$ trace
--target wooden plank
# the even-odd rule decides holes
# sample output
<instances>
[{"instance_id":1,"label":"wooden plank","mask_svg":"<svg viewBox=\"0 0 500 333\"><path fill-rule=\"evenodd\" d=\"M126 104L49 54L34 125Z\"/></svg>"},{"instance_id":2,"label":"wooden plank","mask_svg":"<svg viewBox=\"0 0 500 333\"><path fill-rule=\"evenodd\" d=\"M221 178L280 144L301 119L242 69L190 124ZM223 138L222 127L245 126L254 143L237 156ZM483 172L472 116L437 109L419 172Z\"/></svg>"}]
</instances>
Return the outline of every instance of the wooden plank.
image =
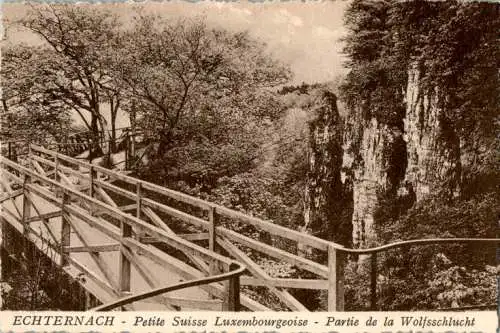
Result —
<instances>
[{"instance_id":1,"label":"wooden plank","mask_svg":"<svg viewBox=\"0 0 500 333\"><path fill-rule=\"evenodd\" d=\"M60 211L56 211L54 212L47 213L43 214L39 214L37 211L37 216L33 216L26 219L26 222L29 223L42 220L48 221L49 219L61 216L62 214L62 212ZM32 204L32 200L28 199L31 202Z\"/></svg>"},{"instance_id":2,"label":"wooden plank","mask_svg":"<svg viewBox=\"0 0 500 333\"><path fill-rule=\"evenodd\" d=\"M319 290L328 290L328 280L299 279L277 278L272 278L267 281L275 287L280 288L302 289ZM241 284L251 286L264 286L268 285L261 280L257 278L246 276L241 276Z\"/></svg>"},{"instance_id":3,"label":"wooden plank","mask_svg":"<svg viewBox=\"0 0 500 333\"><path fill-rule=\"evenodd\" d=\"M97 254L93 252L88 252L91 258L101 271L107 280L110 285L114 287L114 293L118 296L120 295L118 291L118 287L114 280L113 274L109 267ZM87 241L83 235L82 231L79 229L78 225L69 214L65 213L63 215L71 226L79 240L80 240L85 248L90 246Z\"/></svg>"},{"instance_id":4,"label":"wooden plank","mask_svg":"<svg viewBox=\"0 0 500 333\"><path fill-rule=\"evenodd\" d=\"M174 235L170 235L165 231L151 225L128 214L122 212L118 209L103 203L93 198L91 198L68 187L61 187L62 190L74 197L82 199L87 203L103 210L106 210L108 214L122 220L126 223L138 227L142 227L153 236L161 237L165 237L167 242L171 245L185 252L191 253L207 259L208 260L219 260L222 264L229 265L230 262L224 257L213 253L203 248ZM60 202L47 191L37 185L30 185L30 189L44 195L46 197L50 200L55 201L55 204L60 206ZM18 167L22 172L39 177L36 179L43 180L49 184L58 184L48 178L34 174L31 170L18 166ZM84 218L88 219L88 215L79 211L77 214L83 215ZM15 164L7 160L3 160L3 163L10 164L10 163ZM205 223L209 222L203 221Z\"/></svg>"},{"instance_id":5,"label":"wooden plank","mask_svg":"<svg viewBox=\"0 0 500 333\"><path fill-rule=\"evenodd\" d=\"M27 192L26 194L26 198L30 201L32 206L36 213L38 217L41 217L42 224L44 225L47 231L51 237L55 244L59 245L59 241L50 227L47 219L43 218L41 213L37 206L37 204L35 204L35 200L32 195L31 193ZM62 213L58 211L59 215Z\"/></svg>"},{"instance_id":6,"label":"wooden plank","mask_svg":"<svg viewBox=\"0 0 500 333\"><path fill-rule=\"evenodd\" d=\"M186 240L192 241L196 241L207 240L208 238L208 233L198 233L194 234L178 234L176 235ZM141 242L148 244L161 243L165 242L155 237L142 237Z\"/></svg>"},{"instance_id":7,"label":"wooden plank","mask_svg":"<svg viewBox=\"0 0 500 333\"><path fill-rule=\"evenodd\" d=\"M64 250L65 247L70 247L71 235L71 223L68 219L67 215L64 214L64 210L69 201L69 198L67 194L63 194L63 206L61 207L62 219L60 238L60 253L61 257L60 264L61 266L65 266L69 263L68 258L69 256Z\"/></svg>"},{"instance_id":8,"label":"wooden plank","mask_svg":"<svg viewBox=\"0 0 500 333\"><path fill-rule=\"evenodd\" d=\"M136 210L137 206L135 203L133 204L127 205L118 207L120 210L125 211Z\"/></svg>"},{"instance_id":9,"label":"wooden plank","mask_svg":"<svg viewBox=\"0 0 500 333\"><path fill-rule=\"evenodd\" d=\"M150 208L148 207L142 207L142 210L151 221L157 226L165 230L170 233L174 234L174 233L164 221Z\"/></svg>"},{"instance_id":10,"label":"wooden plank","mask_svg":"<svg viewBox=\"0 0 500 333\"><path fill-rule=\"evenodd\" d=\"M208 210L211 205L210 203L201 199L190 196L181 192L176 191L154 184L146 182L141 181L143 188L166 196L170 198L181 202L186 203L205 210ZM131 176L127 178L132 178Z\"/></svg>"},{"instance_id":11,"label":"wooden plank","mask_svg":"<svg viewBox=\"0 0 500 333\"><path fill-rule=\"evenodd\" d=\"M136 199L136 194L112 184L99 180L95 180L95 183L102 187L104 189L106 189L124 197L135 201Z\"/></svg>"},{"instance_id":12,"label":"wooden plank","mask_svg":"<svg viewBox=\"0 0 500 333\"><path fill-rule=\"evenodd\" d=\"M73 184L73 183L63 172L59 171L58 176L59 174L59 179L65 183L69 186L75 188L75 184Z\"/></svg>"},{"instance_id":13,"label":"wooden plank","mask_svg":"<svg viewBox=\"0 0 500 333\"><path fill-rule=\"evenodd\" d=\"M36 160L32 159L30 159L30 161L33 166L36 170L36 171L42 175L47 176L46 172L45 171Z\"/></svg>"},{"instance_id":14,"label":"wooden plank","mask_svg":"<svg viewBox=\"0 0 500 333\"><path fill-rule=\"evenodd\" d=\"M118 206L115 202L100 186L94 185L94 187L95 191L104 202L116 208L118 208Z\"/></svg>"},{"instance_id":15,"label":"wooden plank","mask_svg":"<svg viewBox=\"0 0 500 333\"><path fill-rule=\"evenodd\" d=\"M82 173L77 170L71 168L66 166L64 166L59 163L58 164L59 158L57 159L57 163L43 158L38 156L32 156L32 159L37 161L45 165L53 167L55 169L57 165L57 171L59 176L62 172L65 172L78 178L82 181L89 181L89 177L86 176Z\"/></svg>"},{"instance_id":16,"label":"wooden plank","mask_svg":"<svg viewBox=\"0 0 500 333\"><path fill-rule=\"evenodd\" d=\"M163 212L190 224L207 229L209 226L209 222L186 213L176 209L154 201L145 197L143 200L143 205L151 207L151 208L159 210Z\"/></svg>"},{"instance_id":17,"label":"wooden plank","mask_svg":"<svg viewBox=\"0 0 500 333\"><path fill-rule=\"evenodd\" d=\"M119 277L118 279L119 283L119 289L121 292L126 291L131 291L131 263L128 259L126 255L124 254L128 249L127 245L123 243L123 239L132 237L132 227L121 220L120 227L121 231L120 252L119 267L118 271Z\"/></svg>"},{"instance_id":18,"label":"wooden plank","mask_svg":"<svg viewBox=\"0 0 500 333\"><path fill-rule=\"evenodd\" d=\"M58 181L58 177L57 179L59 168L59 160L57 156L58 155L54 156L54 164L52 172L53 172L55 182L56 181ZM47 176L49 176L48 173Z\"/></svg>"},{"instance_id":19,"label":"wooden plank","mask_svg":"<svg viewBox=\"0 0 500 333\"><path fill-rule=\"evenodd\" d=\"M136 257L133 252L129 250L125 247L121 247L120 249L137 271L151 288L154 288L159 285L158 281L154 278L154 274L151 273Z\"/></svg>"},{"instance_id":20,"label":"wooden plank","mask_svg":"<svg viewBox=\"0 0 500 333\"><path fill-rule=\"evenodd\" d=\"M159 227L163 229L169 233L175 235L175 234L161 218L153 211L148 207L142 207L143 212ZM184 254L200 269L205 272L209 272L209 268L207 264L201 259L192 254L186 253Z\"/></svg>"},{"instance_id":21,"label":"wooden plank","mask_svg":"<svg viewBox=\"0 0 500 333\"><path fill-rule=\"evenodd\" d=\"M329 270L328 283L328 312L343 311L344 309L344 284L343 253L337 250L334 246L330 246L328 252L328 266Z\"/></svg>"},{"instance_id":22,"label":"wooden plank","mask_svg":"<svg viewBox=\"0 0 500 333\"><path fill-rule=\"evenodd\" d=\"M199 278L203 276L203 273L177 259L166 254L155 248L151 248L141 243L134 239L124 239L128 246L134 248L134 250L160 265L167 267L173 271L173 273L177 274L186 279ZM272 310L246 296L241 296L241 304L246 307L254 311L270 311ZM224 297L224 292L222 286L215 284L208 285L198 286L202 289L221 298Z\"/></svg>"},{"instance_id":23,"label":"wooden plank","mask_svg":"<svg viewBox=\"0 0 500 333\"><path fill-rule=\"evenodd\" d=\"M207 233L192 233L188 234L176 234L180 237L187 240L192 241L199 241L206 240L209 238L209 234Z\"/></svg>"},{"instance_id":24,"label":"wooden plank","mask_svg":"<svg viewBox=\"0 0 500 333\"><path fill-rule=\"evenodd\" d=\"M117 251L121 248L119 244L108 244L106 245L98 245L86 246L70 247L66 247L64 248L66 252L76 253L83 252L92 252L96 253L101 252L110 252Z\"/></svg>"},{"instance_id":25,"label":"wooden plank","mask_svg":"<svg viewBox=\"0 0 500 333\"><path fill-rule=\"evenodd\" d=\"M216 212L221 215L228 217L236 221L253 225L274 235L284 238L296 241L320 250L326 251L330 242L295 230L280 226L276 224L253 217L244 214L222 206L216 205Z\"/></svg>"},{"instance_id":26,"label":"wooden plank","mask_svg":"<svg viewBox=\"0 0 500 333\"><path fill-rule=\"evenodd\" d=\"M212 251L216 251L216 242L217 244L216 237L217 237L216 228L218 223L217 215L215 209L215 207L210 207L209 211L208 212L209 226L208 230L209 238L209 249Z\"/></svg>"},{"instance_id":27,"label":"wooden plank","mask_svg":"<svg viewBox=\"0 0 500 333\"><path fill-rule=\"evenodd\" d=\"M115 290L109 284L109 283L101 279L98 275L82 264L78 261L71 257L68 257L70 264L83 273L95 283L102 289L109 294L108 297L112 296L113 300L117 298L117 294Z\"/></svg>"},{"instance_id":28,"label":"wooden plank","mask_svg":"<svg viewBox=\"0 0 500 333\"><path fill-rule=\"evenodd\" d=\"M136 217L140 219L141 217L142 203L141 198L142 200L142 195L141 182L138 182L136 186Z\"/></svg>"},{"instance_id":29,"label":"wooden plank","mask_svg":"<svg viewBox=\"0 0 500 333\"><path fill-rule=\"evenodd\" d=\"M20 195L24 194L22 189L19 189L12 192L13 193L8 193L0 198L0 203L2 203L7 200L12 199L14 199Z\"/></svg>"},{"instance_id":30,"label":"wooden plank","mask_svg":"<svg viewBox=\"0 0 500 333\"><path fill-rule=\"evenodd\" d=\"M121 175L115 172L101 167L95 166L95 168L104 174L110 175L130 184L137 185L138 181L142 183L142 188L150 190L167 196L173 199L193 205L201 208L207 210L211 207L215 207L218 214L231 218L239 222L251 224L275 235L295 241L312 247L320 250L327 251L328 246L331 242L291 229L277 225L268 221L262 220L228 208L219 205L215 205L204 200L197 198L153 184L141 181L131 177ZM64 157L65 160L70 161L76 164L87 166L90 164L76 160L70 158ZM37 146L32 149L46 152L53 155L54 153ZM335 244L335 247L342 248L339 244ZM196 219L190 222L197 223ZM187 217L182 215L181 219Z\"/></svg>"},{"instance_id":31,"label":"wooden plank","mask_svg":"<svg viewBox=\"0 0 500 333\"><path fill-rule=\"evenodd\" d=\"M225 284L225 289L226 293L222 309L226 311L230 311L234 312L236 311L240 311L240 283L239 276L235 276L230 278ZM232 264L228 271L239 269L239 265L235 264Z\"/></svg>"},{"instance_id":32,"label":"wooden plank","mask_svg":"<svg viewBox=\"0 0 500 333\"><path fill-rule=\"evenodd\" d=\"M89 172L90 177L89 194L90 197L94 197L94 193L95 187L94 181L96 177L94 176L96 176L95 172L94 167L93 165L90 165Z\"/></svg>"},{"instance_id":33,"label":"wooden plank","mask_svg":"<svg viewBox=\"0 0 500 333\"><path fill-rule=\"evenodd\" d=\"M22 220L23 215L17 205L17 204L12 195L13 191L10 185L6 181L3 177L0 177L0 182L9 195L9 199L18 215L16 218L20 220ZM24 194L25 187L24 189L24 186L22 190L22 194Z\"/></svg>"},{"instance_id":34,"label":"wooden plank","mask_svg":"<svg viewBox=\"0 0 500 333\"><path fill-rule=\"evenodd\" d=\"M183 311L187 311L192 309L196 310L217 311L222 311L222 306L223 302L220 300L211 300L195 299L183 298L172 296L157 296L150 299L160 303L166 305L174 306L179 308Z\"/></svg>"},{"instance_id":35,"label":"wooden plank","mask_svg":"<svg viewBox=\"0 0 500 333\"><path fill-rule=\"evenodd\" d=\"M325 266L305 258L294 255L282 250L254 240L250 238L235 232L234 231L219 227L219 234L224 236L230 240L235 241L260 252L278 259L283 260L297 267L311 272L328 279L328 268Z\"/></svg>"},{"instance_id":36,"label":"wooden plank","mask_svg":"<svg viewBox=\"0 0 500 333\"><path fill-rule=\"evenodd\" d=\"M270 290L272 292L291 309L297 311L308 311L308 309L286 291L275 288L271 283L267 283L270 279L270 277L264 270L242 251L230 242L224 239L217 239L218 244L220 245L233 256L238 260L242 262L246 265L248 271L254 275L259 279L263 281Z\"/></svg>"},{"instance_id":37,"label":"wooden plank","mask_svg":"<svg viewBox=\"0 0 500 333\"><path fill-rule=\"evenodd\" d=\"M169 255L149 245L143 244L132 238L126 238L122 241L139 255L143 256L151 260L164 267L168 267L174 273L186 279L191 278L199 278L205 276L202 272L188 265L180 260Z\"/></svg>"},{"instance_id":38,"label":"wooden plank","mask_svg":"<svg viewBox=\"0 0 500 333\"><path fill-rule=\"evenodd\" d=\"M21 177L19 177L16 175L12 173L5 169L3 169L2 172L2 177L0 177L6 180L12 179L15 183L20 184L22 184L23 181Z\"/></svg>"},{"instance_id":39,"label":"wooden plank","mask_svg":"<svg viewBox=\"0 0 500 333\"><path fill-rule=\"evenodd\" d=\"M27 198L27 190L26 186L31 182L31 177L27 175L24 175L23 190L23 205L22 218L21 218L23 226L23 235L25 235L28 233L29 227L27 220L31 215L31 204L29 200Z\"/></svg>"},{"instance_id":40,"label":"wooden plank","mask_svg":"<svg viewBox=\"0 0 500 333\"><path fill-rule=\"evenodd\" d=\"M21 223L21 221L19 217L14 214L14 212L8 208L4 206L3 208L2 206L2 214L5 213L7 214L16 221L16 222Z\"/></svg>"}]
</instances>

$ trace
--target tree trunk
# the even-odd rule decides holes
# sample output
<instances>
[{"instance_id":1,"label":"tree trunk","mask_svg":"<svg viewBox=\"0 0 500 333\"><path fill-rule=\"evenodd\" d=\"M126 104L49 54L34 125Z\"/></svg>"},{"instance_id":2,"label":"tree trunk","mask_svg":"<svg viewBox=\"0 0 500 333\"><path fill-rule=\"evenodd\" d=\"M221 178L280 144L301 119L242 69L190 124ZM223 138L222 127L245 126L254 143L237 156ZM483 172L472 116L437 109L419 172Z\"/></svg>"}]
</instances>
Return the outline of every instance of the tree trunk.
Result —
<instances>
[{"instance_id":1,"label":"tree trunk","mask_svg":"<svg viewBox=\"0 0 500 333\"><path fill-rule=\"evenodd\" d=\"M90 138L92 142L89 145L89 160L91 161L93 158L102 154L102 151L99 142L99 138L100 134L99 127L98 122L99 124L98 116L94 114L92 114L91 121L91 134Z\"/></svg>"},{"instance_id":2,"label":"tree trunk","mask_svg":"<svg viewBox=\"0 0 500 333\"><path fill-rule=\"evenodd\" d=\"M111 134L109 140L110 140L109 144L109 148L110 152L108 153L115 153L117 149L116 144L116 119L118 111L118 105L116 104L115 103L113 99L112 98L110 104L111 116L111 120L110 118L111 124Z\"/></svg>"},{"instance_id":3,"label":"tree trunk","mask_svg":"<svg viewBox=\"0 0 500 333\"><path fill-rule=\"evenodd\" d=\"M130 139L130 146L131 144L130 151L131 158L133 161L133 163L135 163L136 149L135 145L136 125L136 114L135 103L134 103L131 110L130 117L131 134Z\"/></svg>"}]
</instances>

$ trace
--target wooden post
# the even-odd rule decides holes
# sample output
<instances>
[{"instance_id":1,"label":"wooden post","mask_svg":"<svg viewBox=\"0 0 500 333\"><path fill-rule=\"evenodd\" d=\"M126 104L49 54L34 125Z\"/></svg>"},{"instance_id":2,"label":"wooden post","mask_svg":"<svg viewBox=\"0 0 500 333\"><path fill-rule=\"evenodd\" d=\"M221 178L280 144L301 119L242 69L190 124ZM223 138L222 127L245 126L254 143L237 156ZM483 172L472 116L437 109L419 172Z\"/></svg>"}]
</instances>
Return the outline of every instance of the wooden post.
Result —
<instances>
[{"instance_id":1,"label":"wooden post","mask_svg":"<svg viewBox=\"0 0 500 333\"><path fill-rule=\"evenodd\" d=\"M125 169L128 170L130 166L130 140L129 131L127 128L125 131Z\"/></svg>"},{"instance_id":2,"label":"wooden post","mask_svg":"<svg viewBox=\"0 0 500 333\"><path fill-rule=\"evenodd\" d=\"M371 261L370 282L370 288L371 292L370 297L370 310L374 311L377 310L377 290L376 292L377 286L377 253L375 252L371 254Z\"/></svg>"},{"instance_id":3,"label":"wooden post","mask_svg":"<svg viewBox=\"0 0 500 333\"><path fill-rule=\"evenodd\" d=\"M143 183L139 182L136 185L136 216L139 220L141 218L142 204L142 184ZM136 237L139 241L144 235L143 231L139 229L136 233Z\"/></svg>"},{"instance_id":4,"label":"wooden post","mask_svg":"<svg viewBox=\"0 0 500 333\"><path fill-rule=\"evenodd\" d=\"M89 195L90 197L94 197L94 186L96 173L95 172L94 167L92 164L89 169L90 179Z\"/></svg>"},{"instance_id":5,"label":"wooden post","mask_svg":"<svg viewBox=\"0 0 500 333\"><path fill-rule=\"evenodd\" d=\"M136 217L140 219L141 218L142 202L142 183L139 181L136 186L136 197L137 195L136 204Z\"/></svg>"},{"instance_id":6,"label":"wooden post","mask_svg":"<svg viewBox=\"0 0 500 333\"><path fill-rule=\"evenodd\" d=\"M216 236L217 218L216 211L215 207L211 206L208 212L208 216L210 224L209 225L209 250L212 251L216 252Z\"/></svg>"},{"instance_id":7,"label":"wooden post","mask_svg":"<svg viewBox=\"0 0 500 333\"><path fill-rule=\"evenodd\" d=\"M132 126L131 130L130 141L130 158L131 162L130 163L130 167L132 167L135 161L136 152L135 141L135 126Z\"/></svg>"},{"instance_id":8,"label":"wooden post","mask_svg":"<svg viewBox=\"0 0 500 333\"><path fill-rule=\"evenodd\" d=\"M57 153L54 158L54 166L55 164L54 171L54 180L57 182L59 178L58 176L59 162L58 153Z\"/></svg>"},{"instance_id":9,"label":"wooden post","mask_svg":"<svg viewBox=\"0 0 500 333\"><path fill-rule=\"evenodd\" d=\"M209 242L208 246L210 251L217 252L217 245L216 241L217 233L216 235L217 221L218 221L215 207L211 206L208 211L209 227L209 236L208 240ZM209 264L209 271L211 275L219 274L220 270L216 261L212 260Z\"/></svg>"},{"instance_id":10,"label":"wooden post","mask_svg":"<svg viewBox=\"0 0 500 333\"><path fill-rule=\"evenodd\" d=\"M231 311L235 312L240 311L240 279L238 275L229 279L225 284L226 287L225 298L223 305L223 311ZM230 264L229 271L238 269L238 265L234 264Z\"/></svg>"},{"instance_id":11,"label":"wooden post","mask_svg":"<svg viewBox=\"0 0 500 333\"><path fill-rule=\"evenodd\" d=\"M26 221L30 218L31 214L31 207L30 202L28 199L27 194L28 190L26 185L30 183L30 176L26 175L24 175L23 184L23 209L22 216L23 234L26 238L28 236L29 232L29 223Z\"/></svg>"},{"instance_id":12,"label":"wooden post","mask_svg":"<svg viewBox=\"0 0 500 333\"><path fill-rule=\"evenodd\" d=\"M89 163L92 163L92 152L93 140L91 139L89 139L89 150L88 157Z\"/></svg>"},{"instance_id":13,"label":"wooden post","mask_svg":"<svg viewBox=\"0 0 500 333\"><path fill-rule=\"evenodd\" d=\"M328 286L328 311L332 312L335 311L344 311L344 254L340 251L335 248L331 243L328 248L328 267L329 271Z\"/></svg>"},{"instance_id":14,"label":"wooden post","mask_svg":"<svg viewBox=\"0 0 500 333\"><path fill-rule=\"evenodd\" d=\"M119 286L121 292L129 292L131 289L131 263L124 254L122 248L127 247L123 243L123 241L120 241L120 249L119 272ZM120 222L122 238L131 237L132 233L132 227L123 221Z\"/></svg>"},{"instance_id":15,"label":"wooden post","mask_svg":"<svg viewBox=\"0 0 500 333\"><path fill-rule=\"evenodd\" d=\"M13 151L13 158L12 160L17 163L17 144L14 144Z\"/></svg>"},{"instance_id":16,"label":"wooden post","mask_svg":"<svg viewBox=\"0 0 500 333\"><path fill-rule=\"evenodd\" d=\"M111 160L112 150L111 139L108 142L107 152L108 164Z\"/></svg>"},{"instance_id":17,"label":"wooden post","mask_svg":"<svg viewBox=\"0 0 500 333\"><path fill-rule=\"evenodd\" d=\"M67 193L63 193L63 197L61 211L61 219L62 223L61 228L60 253L60 265L65 266L69 264L68 258L69 254L65 248L70 246L71 232L71 228L70 224L67 219L65 211L65 207L69 202L69 197Z\"/></svg>"}]
</instances>

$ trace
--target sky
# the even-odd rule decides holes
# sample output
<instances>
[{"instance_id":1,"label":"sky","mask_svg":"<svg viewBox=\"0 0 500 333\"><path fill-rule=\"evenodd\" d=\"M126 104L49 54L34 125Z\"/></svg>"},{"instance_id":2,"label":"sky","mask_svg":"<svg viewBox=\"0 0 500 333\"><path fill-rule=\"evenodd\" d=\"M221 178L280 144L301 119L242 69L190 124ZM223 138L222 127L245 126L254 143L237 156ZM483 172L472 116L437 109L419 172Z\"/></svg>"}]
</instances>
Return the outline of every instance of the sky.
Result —
<instances>
[{"instance_id":1,"label":"sky","mask_svg":"<svg viewBox=\"0 0 500 333\"><path fill-rule=\"evenodd\" d=\"M303 82L309 83L330 81L346 72L342 65L345 60L341 52L342 45L339 39L345 34L342 17L349 2L341 0L333 1L310 1L301 2L297 1L267 2L245 2L200 1L196 3L184 1L155 2L149 1L138 4L133 2L121 3L93 4L114 11L125 21L129 20L134 14L134 7L142 7L145 12L158 14L167 18L202 16L206 18L208 24L236 31L246 30L253 36L262 40L268 45L269 52L274 56L289 64L294 74L293 83L297 84ZM28 6L18 3L7 3L2 5L2 14L5 22L22 17L26 12ZM36 38L26 32L6 29L6 39L15 42L35 42Z\"/></svg>"}]
</instances>

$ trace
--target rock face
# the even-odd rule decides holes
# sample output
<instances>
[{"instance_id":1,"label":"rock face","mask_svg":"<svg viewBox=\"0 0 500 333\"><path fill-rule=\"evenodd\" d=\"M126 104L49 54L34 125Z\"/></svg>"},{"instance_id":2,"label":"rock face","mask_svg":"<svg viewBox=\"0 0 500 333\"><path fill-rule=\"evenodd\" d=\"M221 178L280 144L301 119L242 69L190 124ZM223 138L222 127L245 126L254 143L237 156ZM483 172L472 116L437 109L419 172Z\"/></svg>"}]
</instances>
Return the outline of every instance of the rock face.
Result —
<instances>
[{"instance_id":1,"label":"rock face","mask_svg":"<svg viewBox=\"0 0 500 333\"><path fill-rule=\"evenodd\" d=\"M353 205L352 220L353 230L352 237L354 245L362 247L374 241L376 233L374 228L375 224L374 217L376 210L379 206L380 193L389 191L393 186L394 179L395 175L397 179L395 183L399 182L400 175L390 174L394 169L393 163L399 163L394 161L391 155L402 138L402 133L396 129L390 128L388 125L380 124L374 117L364 125L363 135L360 142L359 153L360 162L354 166L353 183Z\"/></svg>"},{"instance_id":2,"label":"rock face","mask_svg":"<svg viewBox=\"0 0 500 333\"><path fill-rule=\"evenodd\" d=\"M405 141L407 142L408 159L408 166L406 172L406 181L413 189L418 201L430 193L434 193L438 190L445 191L447 195L456 195L459 191L460 171L461 167L460 156L460 145L459 140L446 118L445 111L440 105L440 99L445 98L439 95L438 89L425 92L419 85L419 71L413 67L408 74L408 84L406 94L406 116L404 120Z\"/></svg>"},{"instance_id":3,"label":"rock face","mask_svg":"<svg viewBox=\"0 0 500 333\"><path fill-rule=\"evenodd\" d=\"M342 234L337 230L341 223L341 214L343 207L343 195L342 184L340 176L342 164L342 122L337 107L337 98L333 93L324 90L312 107L312 118L309 123L309 147L308 154L309 167L304 200L304 231L326 238L342 242L342 239L331 236Z\"/></svg>"},{"instance_id":4,"label":"rock face","mask_svg":"<svg viewBox=\"0 0 500 333\"><path fill-rule=\"evenodd\" d=\"M459 193L461 168L460 141L446 117L446 111L442 106L445 96L440 96L438 89L423 89L419 77L419 70L414 66L408 72L408 81L404 99L400 102L405 104L405 114L401 116L400 125L389 125L381 122L374 116L366 116L369 112L362 112L363 105L359 105L343 119L338 114L335 95L326 92L315 109L314 118L310 123L309 157L309 170L305 196L305 205L304 216L306 230L324 238L344 243L351 243L356 247L369 247L377 238L376 226L377 211L383 208L383 200L405 200L411 203L420 200L429 194L439 192L450 197ZM351 225L347 226L345 221L350 221ZM344 239L347 233L349 240Z\"/></svg>"}]
</instances>

